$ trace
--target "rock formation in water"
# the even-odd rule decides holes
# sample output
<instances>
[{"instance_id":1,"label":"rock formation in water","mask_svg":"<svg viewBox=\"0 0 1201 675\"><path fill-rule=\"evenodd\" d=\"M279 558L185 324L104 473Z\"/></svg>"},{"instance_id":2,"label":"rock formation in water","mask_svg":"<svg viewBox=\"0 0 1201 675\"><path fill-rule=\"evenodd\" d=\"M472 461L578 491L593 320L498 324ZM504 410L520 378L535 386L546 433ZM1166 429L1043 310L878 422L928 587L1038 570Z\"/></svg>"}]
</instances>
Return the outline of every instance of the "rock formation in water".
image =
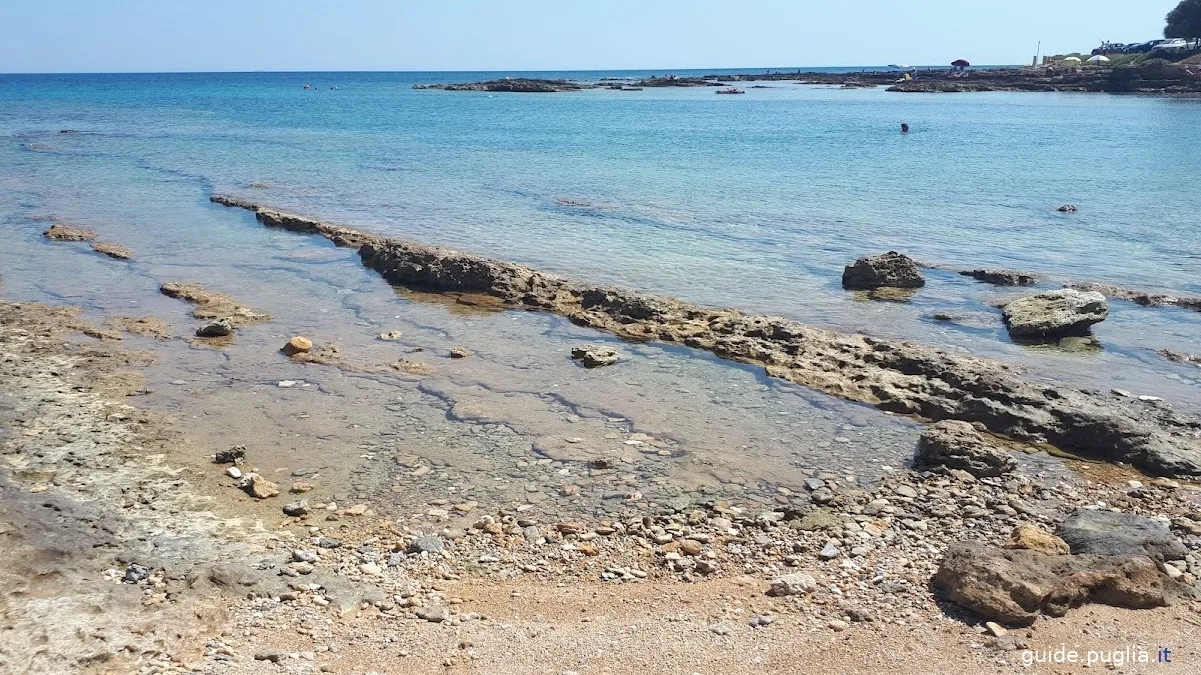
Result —
<instances>
[{"instance_id":1,"label":"rock formation in water","mask_svg":"<svg viewBox=\"0 0 1201 675\"><path fill-rule=\"evenodd\" d=\"M600 286L537 271L525 266L366 233L268 209L243 200L214 195L213 202L249 209L266 226L322 235L339 245L358 247L362 262L392 284L445 293L475 293L495 296L503 306L557 313L576 323L633 340L659 340L707 350L723 358L762 365L769 375L890 411L935 421L949 419L980 423L993 434L1029 443L1048 443L1082 455L1127 462L1155 474L1201 477L1201 424L1160 406L1024 379L1015 367L907 342L813 328L784 318L748 315L733 309L716 309L621 288Z\"/></svg>"},{"instance_id":2,"label":"rock formation in water","mask_svg":"<svg viewBox=\"0 0 1201 675\"><path fill-rule=\"evenodd\" d=\"M862 258L844 269L842 280L843 287L850 290L872 290L883 287L894 288L918 288L924 286L925 281L916 262L907 256L894 251L890 251L882 255Z\"/></svg>"},{"instance_id":3,"label":"rock formation in water","mask_svg":"<svg viewBox=\"0 0 1201 675\"><path fill-rule=\"evenodd\" d=\"M989 284L1001 286L1024 286L1036 284L1040 278L1036 275L1015 270L989 268L958 271L960 275L970 277Z\"/></svg>"},{"instance_id":4,"label":"rock formation in water","mask_svg":"<svg viewBox=\"0 0 1201 675\"><path fill-rule=\"evenodd\" d=\"M1063 289L1019 298L1003 305L1003 317L1010 333L1014 338L1035 339L1056 339L1070 335L1081 335L1087 333L1089 327L1104 320L1108 315L1108 306L1105 296L1097 292L1083 292L1072 289Z\"/></svg>"}]
</instances>

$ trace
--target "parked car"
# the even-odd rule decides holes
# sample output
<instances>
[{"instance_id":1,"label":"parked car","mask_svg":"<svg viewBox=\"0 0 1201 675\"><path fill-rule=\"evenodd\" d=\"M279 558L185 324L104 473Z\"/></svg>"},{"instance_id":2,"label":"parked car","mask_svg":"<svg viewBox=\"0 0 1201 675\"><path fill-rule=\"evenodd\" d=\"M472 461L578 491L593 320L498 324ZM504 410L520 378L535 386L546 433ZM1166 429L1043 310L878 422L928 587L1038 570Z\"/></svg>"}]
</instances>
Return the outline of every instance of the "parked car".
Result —
<instances>
[{"instance_id":1,"label":"parked car","mask_svg":"<svg viewBox=\"0 0 1201 675\"><path fill-rule=\"evenodd\" d=\"M1176 38L1164 41L1152 48L1152 52L1179 53L1186 52L1192 50L1192 41L1181 38Z\"/></svg>"},{"instance_id":2,"label":"parked car","mask_svg":"<svg viewBox=\"0 0 1201 675\"><path fill-rule=\"evenodd\" d=\"M1127 53L1149 53L1158 45L1167 41L1163 39L1157 39L1131 46L1127 51Z\"/></svg>"}]
</instances>

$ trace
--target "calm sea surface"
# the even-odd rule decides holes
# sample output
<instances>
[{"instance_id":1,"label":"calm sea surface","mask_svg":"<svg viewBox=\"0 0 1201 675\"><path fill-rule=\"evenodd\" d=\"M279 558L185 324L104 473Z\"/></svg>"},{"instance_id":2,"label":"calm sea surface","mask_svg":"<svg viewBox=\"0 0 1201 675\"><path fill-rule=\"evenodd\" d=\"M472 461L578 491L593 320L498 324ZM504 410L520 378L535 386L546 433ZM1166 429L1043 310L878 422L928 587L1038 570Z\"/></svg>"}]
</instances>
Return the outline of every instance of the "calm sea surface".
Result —
<instances>
[{"instance_id":1,"label":"calm sea surface","mask_svg":"<svg viewBox=\"0 0 1201 675\"><path fill-rule=\"evenodd\" d=\"M488 73L237 74L0 76L0 272L10 296L79 301L97 310L115 309L106 283L122 283L97 262L75 262L40 239L49 215L94 229L138 251L150 278L206 264L214 273L270 279L276 269L245 214L207 204L211 192L229 193L368 229L527 263L545 270L839 328L907 338L1028 364L1044 376L1097 386L1121 384L1183 400L1196 397L1201 369L1165 363L1154 349L1201 353L1201 314L1115 304L1111 318L1094 331L1105 349L1086 353L1015 346L1000 326L993 304L1013 293L940 271L907 303L868 302L839 287L842 266L863 255L896 249L922 260L956 266L1003 266L1041 273L1056 279L1100 280L1131 287L1201 294L1201 100L1070 94L906 95L769 81L741 96L715 96L711 88L581 92L540 95L413 90L412 84L492 78ZM653 73L524 73L536 77L636 77ZM964 323L950 326L929 319L933 312L961 313ZM1080 206L1077 214L1057 214L1054 207L1070 202Z\"/></svg>"}]
</instances>

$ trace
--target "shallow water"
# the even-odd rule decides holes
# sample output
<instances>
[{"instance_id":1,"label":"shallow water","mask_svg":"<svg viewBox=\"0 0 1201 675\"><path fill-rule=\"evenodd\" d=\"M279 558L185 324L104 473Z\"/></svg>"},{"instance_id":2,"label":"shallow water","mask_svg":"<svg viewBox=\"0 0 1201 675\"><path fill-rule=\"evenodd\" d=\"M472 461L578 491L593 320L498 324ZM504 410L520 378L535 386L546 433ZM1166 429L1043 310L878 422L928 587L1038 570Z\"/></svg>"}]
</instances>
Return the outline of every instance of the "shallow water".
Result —
<instances>
[{"instance_id":1,"label":"shallow water","mask_svg":"<svg viewBox=\"0 0 1201 675\"><path fill-rule=\"evenodd\" d=\"M739 97L714 97L710 88L513 96L412 90L414 81L472 80L480 74L326 74L314 75L0 76L0 263L6 296L84 305L94 315L156 313L187 335L195 324L186 305L156 293L164 281L194 279L276 316L276 321L244 329L224 352L171 342L172 357L152 369L152 404L187 415L245 413L209 432L215 445L230 435L306 437L300 459L279 448L278 469L318 459L321 439L387 449L396 466L360 473L361 492L380 490L407 475L404 457L465 454L458 463L494 477L538 473L546 485L561 483L600 457L639 468L597 477L597 491L632 475L624 489L661 499L702 489L750 491L769 498L822 470L869 477L906 460L918 430L909 422L764 378L759 372L684 349L623 345L629 358L614 368L586 372L565 358L570 344L610 339L553 317L524 313L466 313L398 296L348 252L311 238L264 230L248 213L207 203L208 194L221 191L360 227L528 263L550 271L849 330L901 337L1022 363L1035 378L1160 395L1179 407L1195 404L1201 369L1164 362L1153 349L1200 353L1201 313L1113 303L1111 318L1096 328L1102 351L1079 353L1016 346L1007 337L992 304L1014 293L937 270L908 303L869 302L838 287L842 266L861 255L896 248L922 260L962 266L1007 266L1054 276L1201 294L1201 195L1188 187L1201 166L1201 101L1093 95L1015 94L920 96L775 83ZM349 359L382 365L402 356L430 362L439 372L420 382L350 374L283 361L274 349L294 333L341 343ZM136 251L138 260L122 264L40 236L49 215L91 229ZM664 454L642 452L620 441L632 431L662 439ZM268 415L274 404L303 406L310 417ZM934 322L933 312L969 315L968 326ZM450 346L467 346L476 356L461 362L445 358ZM396 328L406 333L401 343L379 343L373 335ZM512 481L504 499L521 501L523 486ZM1063 201L1080 205L1077 215L1053 212ZM280 390L282 379L304 380L311 386ZM395 435L414 440L404 448L388 446ZM906 137L896 132L902 119L915 129Z\"/></svg>"}]
</instances>

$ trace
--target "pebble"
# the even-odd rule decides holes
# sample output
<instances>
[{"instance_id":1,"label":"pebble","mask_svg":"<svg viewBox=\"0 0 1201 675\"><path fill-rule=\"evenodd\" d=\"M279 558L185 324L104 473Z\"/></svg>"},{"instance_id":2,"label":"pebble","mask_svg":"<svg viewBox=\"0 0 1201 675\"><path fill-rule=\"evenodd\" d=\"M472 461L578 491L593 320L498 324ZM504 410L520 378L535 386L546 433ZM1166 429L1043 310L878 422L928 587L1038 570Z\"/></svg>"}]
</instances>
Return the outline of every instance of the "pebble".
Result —
<instances>
[{"instance_id":1,"label":"pebble","mask_svg":"<svg viewBox=\"0 0 1201 675\"><path fill-rule=\"evenodd\" d=\"M726 636L731 632L729 627L723 623L717 623L710 626L709 630L715 634L721 636Z\"/></svg>"},{"instance_id":2,"label":"pebble","mask_svg":"<svg viewBox=\"0 0 1201 675\"><path fill-rule=\"evenodd\" d=\"M243 476L242 472L237 466L232 466L225 469L228 476L235 479L239 479Z\"/></svg>"},{"instance_id":3,"label":"pebble","mask_svg":"<svg viewBox=\"0 0 1201 675\"><path fill-rule=\"evenodd\" d=\"M989 621L984 624L985 629L994 637L1002 637L1006 635L1007 631L1005 628L994 622Z\"/></svg>"},{"instance_id":4,"label":"pebble","mask_svg":"<svg viewBox=\"0 0 1201 675\"><path fill-rule=\"evenodd\" d=\"M840 549L832 542L827 542L820 552L818 553L818 557L824 560L831 560L838 557L841 553Z\"/></svg>"}]
</instances>

